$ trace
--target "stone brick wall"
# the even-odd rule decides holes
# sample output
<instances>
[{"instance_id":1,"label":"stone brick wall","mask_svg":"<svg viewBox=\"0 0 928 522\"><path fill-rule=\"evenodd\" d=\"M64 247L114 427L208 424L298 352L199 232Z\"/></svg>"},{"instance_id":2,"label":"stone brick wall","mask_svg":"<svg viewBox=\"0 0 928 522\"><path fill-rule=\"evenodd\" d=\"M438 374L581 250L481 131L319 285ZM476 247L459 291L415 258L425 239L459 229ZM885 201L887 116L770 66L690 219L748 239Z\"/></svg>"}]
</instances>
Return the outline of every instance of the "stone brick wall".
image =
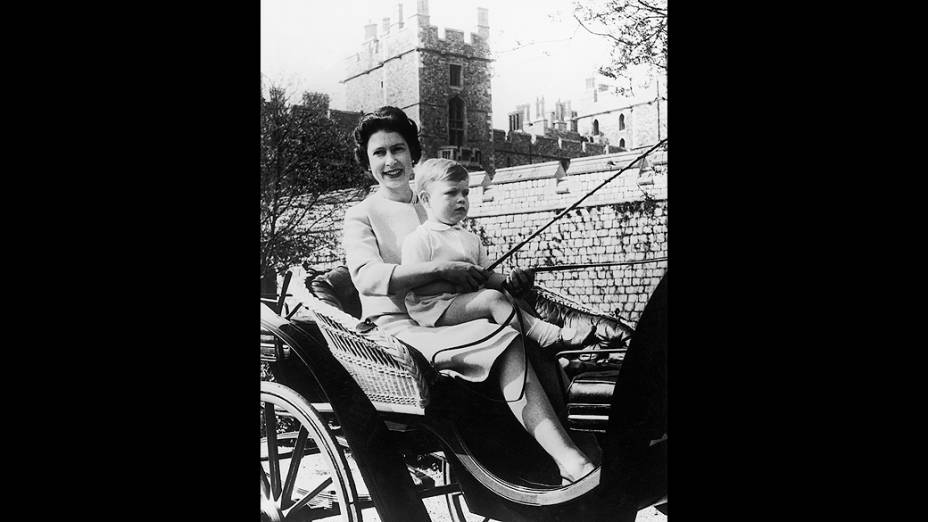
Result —
<instances>
[{"instance_id":1,"label":"stone brick wall","mask_svg":"<svg viewBox=\"0 0 928 522\"><path fill-rule=\"evenodd\" d=\"M665 152L654 152L649 158L653 167L649 185L638 185L638 169L632 168L583 201L580 206L554 223L502 264L502 270L507 271L516 266L523 267L637 261L666 257L668 253L667 161ZM490 259L497 259L578 199L634 159L638 153L628 152L574 159L565 171L558 161L496 170L494 177L484 172L471 174L471 210L466 226L480 236L487 247ZM647 301L668 266L666 260L632 265L563 270L537 273L536 281L543 286L602 312L618 315L635 327ZM315 258L306 261L313 269L323 270L344 263L340 226L322 233L327 236ZM319 210L331 214L333 223L342 223L345 208L355 202L349 200L344 207Z\"/></svg>"},{"instance_id":2,"label":"stone brick wall","mask_svg":"<svg viewBox=\"0 0 928 522\"><path fill-rule=\"evenodd\" d=\"M666 155L654 153L650 159L653 163L652 185L638 186L636 169L630 169L585 200L579 207L550 226L503 264L507 270L514 266L539 266L635 261L666 257L668 252L666 183L667 177ZM497 259L637 156L633 152L573 159L569 168L558 180L557 163L551 163L498 170L491 184L485 188L472 186L471 209L468 227L483 238L491 259ZM634 265L589 268L537 273L536 280L543 286L606 313L613 313L636 325L644 306L667 266L666 260ZM609 159L616 163L615 167L604 165Z\"/></svg>"}]
</instances>

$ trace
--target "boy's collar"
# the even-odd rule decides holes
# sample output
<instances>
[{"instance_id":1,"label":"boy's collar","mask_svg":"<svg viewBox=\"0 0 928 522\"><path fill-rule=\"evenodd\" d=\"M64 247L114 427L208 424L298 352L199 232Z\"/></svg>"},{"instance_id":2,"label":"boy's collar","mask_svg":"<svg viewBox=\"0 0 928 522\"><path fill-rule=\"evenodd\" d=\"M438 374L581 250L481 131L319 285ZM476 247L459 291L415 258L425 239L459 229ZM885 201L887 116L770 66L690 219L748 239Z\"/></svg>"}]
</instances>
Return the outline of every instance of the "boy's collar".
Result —
<instances>
[{"instance_id":1,"label":"boy's collar","mask_svg":"<svg viewBox=\"0 0 928 522\"><path fill-rule=\"evenodd\" d=\"M463 226L460 221L454 225L449 225L441 222L428 219L423 225L430 230L438 231L442 231L452 229L456 229L463 230Z\"/></svg>"}]
</instances>

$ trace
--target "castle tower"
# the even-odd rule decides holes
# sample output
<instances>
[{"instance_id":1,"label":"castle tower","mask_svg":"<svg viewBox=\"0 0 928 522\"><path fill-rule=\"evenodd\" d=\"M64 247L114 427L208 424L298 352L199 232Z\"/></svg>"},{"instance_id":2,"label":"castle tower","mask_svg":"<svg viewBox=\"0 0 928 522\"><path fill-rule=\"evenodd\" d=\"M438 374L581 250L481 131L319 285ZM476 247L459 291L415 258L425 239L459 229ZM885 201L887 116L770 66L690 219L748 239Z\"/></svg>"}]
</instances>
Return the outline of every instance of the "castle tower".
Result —
<instances>
[{"instance_id":1,"label":"castle tower","mask_svg":"<svg viewBox=\"0 0 928 522\"><path fill-rule=\"evenodd\" d=\"M493 170L492 111L490 86L489 29L488 9L478 8L476 33L471 33L467 41L463 31L447 28L439 36L439 28L429 24L428 0L416 0L416 11L403 21L402 3L396 9L397 21L391 25L385 18L381 36L376 35L376 23L365 27L365 39L359 52L347 58L345 84L347 110L369 112L383 105L392 105L402 109L420 126L420 138L423 148L423 158L444 157L459 161L470 170Z\"/></svg>"}]
</instances>

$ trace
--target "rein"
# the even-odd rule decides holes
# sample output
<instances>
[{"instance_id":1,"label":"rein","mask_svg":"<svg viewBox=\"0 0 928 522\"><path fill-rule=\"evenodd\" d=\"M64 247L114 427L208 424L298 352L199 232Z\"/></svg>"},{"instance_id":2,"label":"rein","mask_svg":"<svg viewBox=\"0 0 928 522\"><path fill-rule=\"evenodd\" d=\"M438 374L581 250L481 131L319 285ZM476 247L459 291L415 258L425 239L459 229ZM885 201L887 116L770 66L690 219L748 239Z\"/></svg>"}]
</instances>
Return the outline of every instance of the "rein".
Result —
<instances>
[{"instance_id":1,"label":"rein","mask_svg":"<svg viewBox=\"0 0 928 522\"><path fill-rule=\"evenodd\" d=\"M583 264L572 264L550 265L543 266L532 268L536 272L542 272L566 270L584 269L594 267L617 266L643 264L654 262L666 261L668 258L667 256L634 261L614 262L591 263Z\"/></svg>"},{"instance_id":2,"label":"rein","mask_svg":"<svg viewBox=\"0 0 928 522\"><path fill-rule=\"evenodd\" d=\"M600 184L592 189L554 217L550 221L539 228L528 237L504 254L485 269L492 270L534 238L556 221L578 206L583 201L591 195L623 173L662 145L667 142L668 138L665 138L643 153L615 174L605 180ZM536 268L536 271L550 271L555 269L551 267ZM623 264L632 264L638 262L626 262ZM606 266L598 264L589 266ZM654 261L652 260L647 260L643 262ZM541 270L541 268L546 268L546 270Z\"/></svg>"}]
</instances>

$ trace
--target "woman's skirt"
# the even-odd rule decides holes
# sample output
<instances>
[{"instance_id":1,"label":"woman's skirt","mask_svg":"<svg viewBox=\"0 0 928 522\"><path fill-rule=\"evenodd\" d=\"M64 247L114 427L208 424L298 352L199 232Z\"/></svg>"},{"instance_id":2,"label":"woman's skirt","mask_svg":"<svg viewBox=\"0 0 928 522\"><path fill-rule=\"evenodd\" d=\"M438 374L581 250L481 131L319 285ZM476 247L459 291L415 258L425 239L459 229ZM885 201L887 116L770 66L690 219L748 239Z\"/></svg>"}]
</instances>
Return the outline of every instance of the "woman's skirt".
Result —
<instances>
[{"instance_id":1,"label":"woman's skirt","mask_svg":"<svg viewBox=\"0 0 928 522\"><path fill-rule=\"evenodd\" d=\"M442 293L434 295L424 296L419 296L410 291L406 296L405 301L407 312L419 325L429 327L434 327L439 319L459 294L451 293Z\"/></svg>"},{"instance_id":2,"label":"woman's skirt","mask_svg":"<svg viewBox=\"0 0 928 522\"><path fill-rule=\"evenodd\" d=\"M486 379L495 361L518 336L518 332L510 326L495 324L483 319L451 326L429 327L420 326L407 315L403 314L378 316L375 321L379 328L417 349L439 372L473 382L482 382Z\"/></svg>"}]
</instances>

